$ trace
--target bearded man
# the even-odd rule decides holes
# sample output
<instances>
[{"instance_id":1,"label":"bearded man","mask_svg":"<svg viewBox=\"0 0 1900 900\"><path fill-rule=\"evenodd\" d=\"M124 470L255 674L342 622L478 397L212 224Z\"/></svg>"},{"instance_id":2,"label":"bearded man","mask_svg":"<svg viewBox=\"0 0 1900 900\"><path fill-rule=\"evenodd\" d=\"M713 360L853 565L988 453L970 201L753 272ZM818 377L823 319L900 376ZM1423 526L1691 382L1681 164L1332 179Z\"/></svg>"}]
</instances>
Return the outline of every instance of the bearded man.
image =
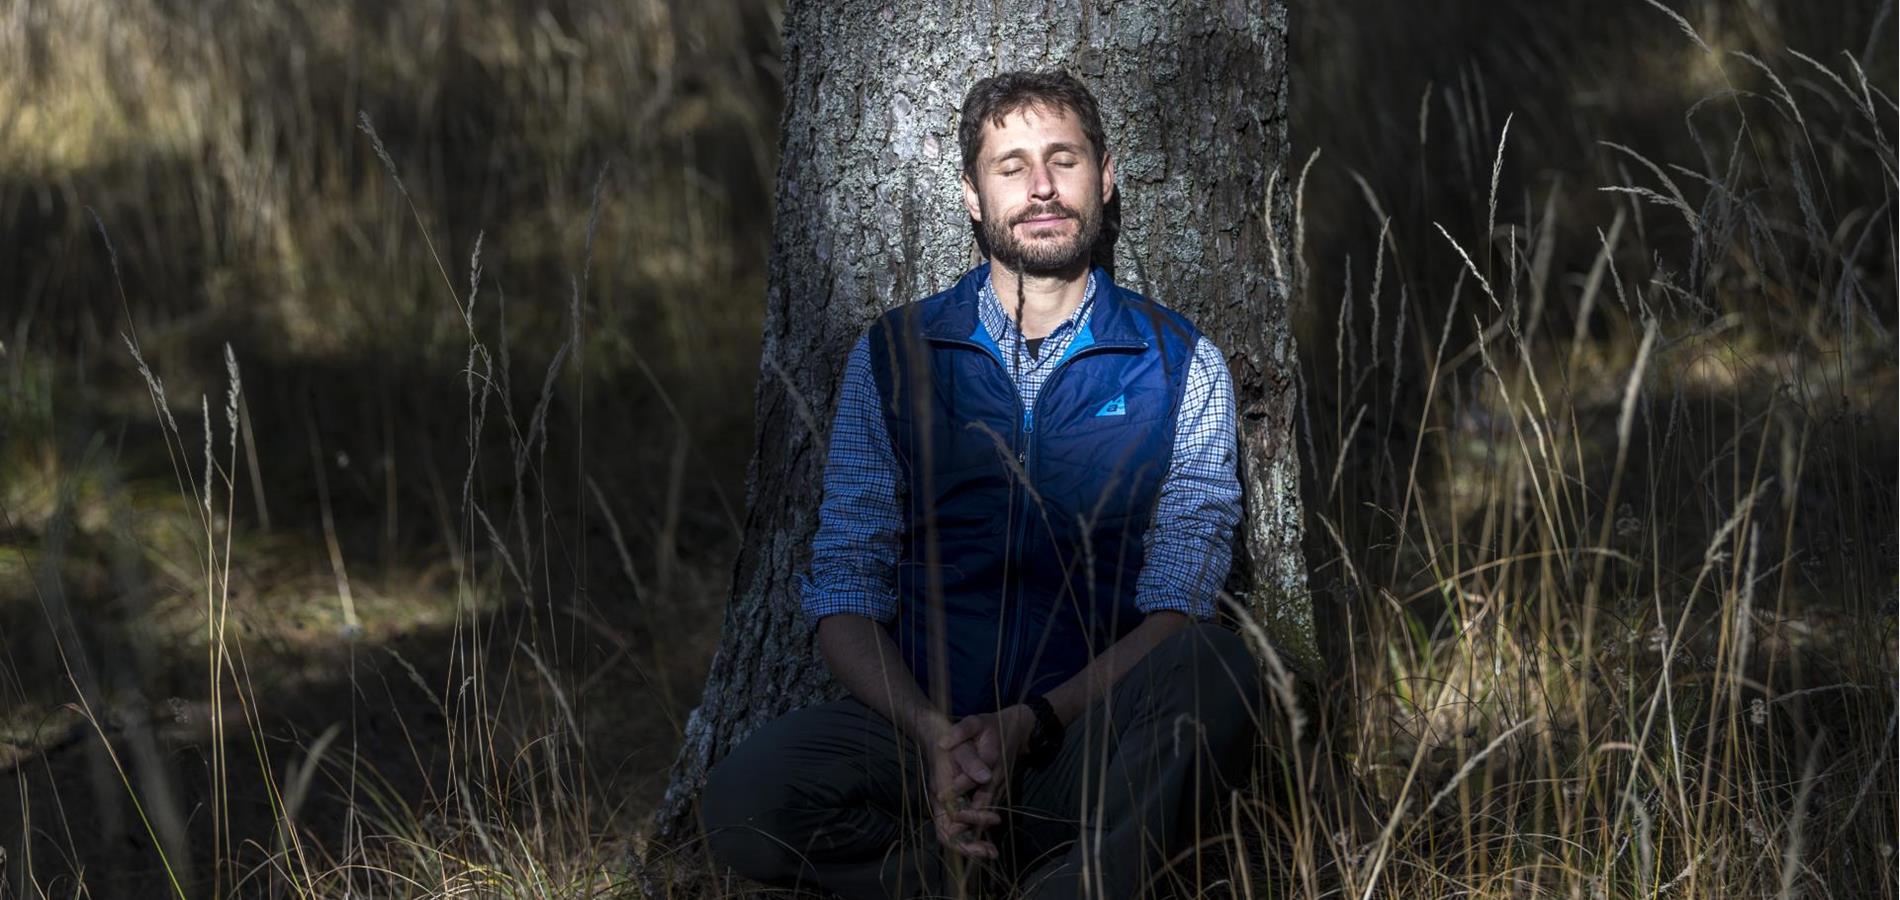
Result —
<instances>
[{"instance_id":1,"label":"bearded man","mask_svg":"<svg viewBox=\"0 0 1900 900\"><path fill-rule=\"evenodd\" d=\"M828 666L850 695L767 723L710 772L700 813L715 858L754 880L859 898L944 895L966 870L989 884L1013 883L1026 897L1132 897L1170 881L1163 872L1245 778L1259 731L1260 690L1254 659L1240 637L1212 622L1240 511L1233 390L1222 353L1182 315L1119 285L1091 261L1116 181L1095 98L1080 81L1061 71L1004 73L976 83L965 98L959 131L964 202L988 258L948 289L877 318L848 358L832 435L810 572L801 578L803 607Z\"/></svg>"}]
</instances>

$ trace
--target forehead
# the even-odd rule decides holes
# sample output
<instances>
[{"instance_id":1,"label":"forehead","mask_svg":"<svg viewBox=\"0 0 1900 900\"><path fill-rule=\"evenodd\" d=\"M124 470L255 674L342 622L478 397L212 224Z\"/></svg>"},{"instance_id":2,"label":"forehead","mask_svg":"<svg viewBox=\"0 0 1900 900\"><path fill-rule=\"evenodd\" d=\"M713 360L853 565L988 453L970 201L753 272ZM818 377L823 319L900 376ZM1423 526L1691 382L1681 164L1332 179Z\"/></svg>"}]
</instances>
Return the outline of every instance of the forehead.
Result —
<instances>
[{"instance_id":1,"label":"forehead","mask_svg":"<svg viewBox=\"0 0 1900 900\"><path fill-rule=\"evenodd\" d=\"M1034 152L1053 144L1065 143L1085 149L1091 145L1078 117L1064 107L1031 104L1008 111L998 125L997 119L986 120L984 124L981 157L994 158L1019 150Z\"/></svg>"}]
</instances>

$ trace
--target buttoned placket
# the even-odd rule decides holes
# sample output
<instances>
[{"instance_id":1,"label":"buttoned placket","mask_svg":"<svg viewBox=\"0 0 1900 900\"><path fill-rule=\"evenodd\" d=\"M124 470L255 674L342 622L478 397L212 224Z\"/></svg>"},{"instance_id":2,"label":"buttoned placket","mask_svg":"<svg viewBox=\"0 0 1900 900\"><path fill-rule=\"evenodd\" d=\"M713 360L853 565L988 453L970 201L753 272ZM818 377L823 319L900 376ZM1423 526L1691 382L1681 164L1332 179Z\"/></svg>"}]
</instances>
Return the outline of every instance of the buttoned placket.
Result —
<instances>
[{"instance_id":1,"label":"buttoned placket","mask_svg":"<svg viewBox=\"0 0 1900 900\"><path fill-rule=\"evenodd\" d=\"M1097 285L1095 275L1091 271L1086 285L1084 299L1072 313L1043 339L1040 353L1032 357L1028 352L1019 323L1007 313L991 281L986 278L980 292L979 319L996 344L1025 409L1032 408L1043 383L1091 314Z\"/></svg>"}]
</instances>

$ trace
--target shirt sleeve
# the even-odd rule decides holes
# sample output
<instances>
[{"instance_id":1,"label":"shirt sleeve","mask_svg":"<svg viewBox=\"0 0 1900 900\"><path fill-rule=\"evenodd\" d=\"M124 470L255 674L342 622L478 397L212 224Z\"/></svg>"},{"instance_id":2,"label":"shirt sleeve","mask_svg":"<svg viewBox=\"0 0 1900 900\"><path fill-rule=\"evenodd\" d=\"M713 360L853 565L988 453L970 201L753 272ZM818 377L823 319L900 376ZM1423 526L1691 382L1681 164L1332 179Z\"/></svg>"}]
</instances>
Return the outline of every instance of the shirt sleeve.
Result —
<instances>
[{"instance_id":1,"label":"shirt sleeve","mask_svg":"<svg viewBox=\"0 0 1900 900\"><path fill-rule=\"evenodd\" d=\"M811 629L826 615L852 613L889 623L896 614L895 568L900 520L896 463L871 370L868 337L861 337L847 359L823 477L823 495L808 573L800 579L801 605Z\"/></svg>"},{"instance_id":2,"label":"shirt sleeve","mask_svg":"<svg viewBox=\"0 0 1900 900\"><path fill-rule=\"evenodd\" d=\"M1216 598L1227 576L1231 560L1231 540L1241 515L1241 488L1237 475L1237 420L1232 382L1223 355L1211 341L1202 336L1195 346L1177 422L1171 463L1161 486L1154 519L1144 536L1144 563L1137 580L1136 605L1140 611L1176 610L1203 622L1213 618Z\"/></svg>"}]
</instances>

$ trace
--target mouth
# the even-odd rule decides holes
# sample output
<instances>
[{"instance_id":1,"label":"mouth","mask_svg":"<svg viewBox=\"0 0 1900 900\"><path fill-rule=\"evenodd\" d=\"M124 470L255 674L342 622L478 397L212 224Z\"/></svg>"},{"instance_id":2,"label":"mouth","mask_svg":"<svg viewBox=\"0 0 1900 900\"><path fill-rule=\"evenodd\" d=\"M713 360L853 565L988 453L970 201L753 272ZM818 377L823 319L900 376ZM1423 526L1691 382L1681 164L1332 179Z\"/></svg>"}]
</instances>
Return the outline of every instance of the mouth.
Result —
<instances>
[{"instance_id":1,"label":"mouth","mask_svg":"<svg viewBox=\"0 0 1900 900\"><path fill-rule=\"evenodd\" d=\"M1038 227L1054 225L1068 220L1070 217L1063 215L1045 215L1022 220L1017 224L1030 227Z\"/></svg>"}]
</instances>

